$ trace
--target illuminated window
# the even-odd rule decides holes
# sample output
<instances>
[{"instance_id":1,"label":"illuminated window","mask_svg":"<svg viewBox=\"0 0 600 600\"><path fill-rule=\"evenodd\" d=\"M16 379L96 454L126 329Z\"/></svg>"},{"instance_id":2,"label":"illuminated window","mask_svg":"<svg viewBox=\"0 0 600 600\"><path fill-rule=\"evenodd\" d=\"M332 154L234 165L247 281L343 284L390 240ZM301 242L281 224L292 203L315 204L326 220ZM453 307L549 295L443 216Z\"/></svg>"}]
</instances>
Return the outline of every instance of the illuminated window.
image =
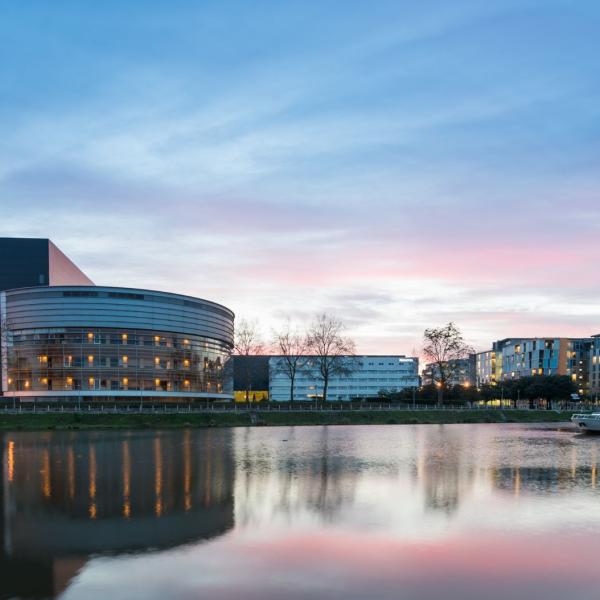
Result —
<instances>
[{"instance_id":1,"label":"illuminated window","mask_svg":"<svg viewBox=\"0 0 600 600\"><path fill-rule=\"evenodd\" d=\"M73 356L71 355L69 355L64 357L63 364L66 367L71 367L73 362Z\"/></svg>"},{"instance_id":2,"label":"illuminated window","mask_svg":"<svg viewBox=\"0 0 600 600\"><path fill-rule=\"evenodd\" d=\"M128 362L128 356L125 355L121 357L122 363L125 366L127 366Z\"/></svg>"},{"instance_id":3,"label":"illuminated window","mask_svg":"<svg viewBox=\"0 0 600 600\"><path fill-rule=\"evenodd\" d=\"M155 383L156 387L159 387L160 385L160 379L156 378L158 379L155 379Z\"/></svg>"},{"instance_id":4,"label":"illuminated window","mask_svg":"<svg viewBox=\"0 0 600 600\"><path fill-rule=\"evenodd\" d=\"M185 368L189 368L190 364L190 363L189 359L184 359L183 364Z\"/></svg>"},{"instance_id":5,"label":"illuminated window","mask_svg":"<svg viewBox=\"0 0 600 600\"><path fill-rule=\"evenodd\" d=\"M188 380L184 380L184 386L187 388L189 388L190 384L190 381Z\"/></svg>"},{"instance_id":6,"label":"illuminated window","mask_svg":"<svg viewBox=\"0 0 600 600\"><path fill-rule=\"evenodd\" d=\"M90 331L87 335L88 343L92 343L94 339L94 334L91 332Z\"/></svg>"},{"instance_id":7,"label":"illuminated window","mask_svg":"<svg viewBox=\"0 0 600 600\"><path fill-rule=\"evenodd\" d=\"M155 357L154 361L156 366L160 366L160 359L159 357Z\"/></svg>"},{"instance_id":8,"label":"illuminated window","mask_svg":"<svg viewBox=\"0 0 600 600\"><path fill-rule=\"evenodd\" d=\"M25 379L24 386L26 389L30 387L30 383L27 379L26 381Z\"/></svg>"},{"instance_id":9,"label":"illuminated window","mask_svg":"<svg viewBox=\"0 0 600 600\"><path fill-rule=\"evenodd\" d=\"M40 363L43 364L47 364L48 362L48 356L44 355L42 355L38 357Z\"/></svg>"},{"instance_id":10,"label":"illuminated window","mask_svg":"<svg viewBox=\"0 0 600 600\"><path fill-rule=\"evenodd\" d=\"M95 384L95 379L94 377L90 377L88 380L89 386L91 388L93 388Z\"/></svg>"},{"instance_id":11,"label":"illuminated window","mask_svg":"<svg viewBox=\"0 0 600 600\"><path fill-rule=\"evenodd\" d=\"M94 362L94 357L93 355L89 355L88 358L88 362L89 364L93 364Z\"/></svg>"},{"instance_id":12,"label":"illuminated window","mask_svg":"<svg viewBox=\"0 0 600 600\"><path fill-rule=\"evenodd\" d=\"M122 342L123 344L127 344L128 340L128 334L125 333L121 335Z\"/></svg>"},{"instance_id":13,"label":"illuminated window","mask_svg":"<svg viewBox=\"0 0 600 600\"><path fill-rule=\"evenodd\" d=\"M48 383L48 378L44 377L42 379L41 377L41 382L43 385L47 385Z\"/></svg>"}]
</instances>

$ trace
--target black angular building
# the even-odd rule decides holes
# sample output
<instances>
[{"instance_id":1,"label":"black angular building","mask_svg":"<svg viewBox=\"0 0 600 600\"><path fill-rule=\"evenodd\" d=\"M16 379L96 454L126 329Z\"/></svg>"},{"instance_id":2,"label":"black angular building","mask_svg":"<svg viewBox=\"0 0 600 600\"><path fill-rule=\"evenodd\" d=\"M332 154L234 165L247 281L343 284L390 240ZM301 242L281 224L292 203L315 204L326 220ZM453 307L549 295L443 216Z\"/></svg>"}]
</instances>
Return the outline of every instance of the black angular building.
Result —
<instances>
[{"instance_id":1,"label":"black angular building","mask_svg":"<svg viewBox=\"0 0 600 600\"><path fill-rule=\"evenodd\" d=\"M32 238L0 238L0 290L39 286L72 285L94 285L92 281L70 260L48 239Z\"/></svg>"}]
</instances>

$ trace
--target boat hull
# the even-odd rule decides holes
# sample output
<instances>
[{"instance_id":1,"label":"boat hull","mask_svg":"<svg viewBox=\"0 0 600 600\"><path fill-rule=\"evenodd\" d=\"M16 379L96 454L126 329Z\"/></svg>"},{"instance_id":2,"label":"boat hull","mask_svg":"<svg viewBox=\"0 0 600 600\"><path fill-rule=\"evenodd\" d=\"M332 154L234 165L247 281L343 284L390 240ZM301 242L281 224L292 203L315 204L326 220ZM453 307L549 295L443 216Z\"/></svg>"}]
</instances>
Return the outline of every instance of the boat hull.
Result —
<instances>
[{"instance_id":1,"label":"boat hull","mask_svg":"<svg viewBox=\"0 0 600 600\"><path fill-rule=\"evenodd\" d=\"M600 434L600 414L594 414L576 414L571 417L571 420L578 430L582 432L596 433Z\"/></svg>"}]
</instances>

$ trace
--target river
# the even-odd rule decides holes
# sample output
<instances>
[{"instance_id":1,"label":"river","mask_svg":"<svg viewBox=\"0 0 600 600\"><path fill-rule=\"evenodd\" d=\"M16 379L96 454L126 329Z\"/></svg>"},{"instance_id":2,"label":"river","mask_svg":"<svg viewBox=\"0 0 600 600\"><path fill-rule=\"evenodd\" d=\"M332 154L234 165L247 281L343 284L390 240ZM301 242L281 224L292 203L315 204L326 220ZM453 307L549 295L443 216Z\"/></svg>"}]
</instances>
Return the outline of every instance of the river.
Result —
<instances>
[{"instance_id":1,"label":"river","mask_svg":"<svg viewBox=\"0 0 600 600\"><path fill-rule=\"evenodd\" d=\"M593 599L600 597L600 483L597 470L600 438L583 436L566 426L488 425L343 426L215 429L171 431L27 432L5 433L0 436L2 464L0 488L0 598L23 598L175 600L206 598L221 600L327 599L420 600Z\"/></svg>"}]
</instances>

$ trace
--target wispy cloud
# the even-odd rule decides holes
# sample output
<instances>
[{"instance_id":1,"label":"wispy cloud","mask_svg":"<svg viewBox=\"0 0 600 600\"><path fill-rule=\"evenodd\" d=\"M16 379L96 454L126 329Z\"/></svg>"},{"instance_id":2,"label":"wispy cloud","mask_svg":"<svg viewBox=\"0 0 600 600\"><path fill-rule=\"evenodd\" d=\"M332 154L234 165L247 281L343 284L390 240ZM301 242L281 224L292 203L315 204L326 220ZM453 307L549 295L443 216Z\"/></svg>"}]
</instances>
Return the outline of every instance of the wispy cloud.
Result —
<instances>
[{"instance_id":1,"label":"wispy cloud","mask_svg":"<svg viewBox=\"0 0 600 600\"><path fill-rule=\"evenodd\" d=\"M65 1L53 4L51 18L41 5L7 8L0 29L1 74L0 169L1 234L50 236L99 283L162 288L209 297L232 306L238 315L261 318L266 331L288 314L305 321L316 311L329 310L345 318L362 351L412 352L425 326L456 319L479 347L507 334L585 334L600 330L597 271L600 218L600 77L596 28L600 14L595 2L532 1L528 2L383 2L368 12L361 3L306 5L174 2L167 8L128 1L128 18L110 2L84 8Z\"/></svg>"}]
</instances>

